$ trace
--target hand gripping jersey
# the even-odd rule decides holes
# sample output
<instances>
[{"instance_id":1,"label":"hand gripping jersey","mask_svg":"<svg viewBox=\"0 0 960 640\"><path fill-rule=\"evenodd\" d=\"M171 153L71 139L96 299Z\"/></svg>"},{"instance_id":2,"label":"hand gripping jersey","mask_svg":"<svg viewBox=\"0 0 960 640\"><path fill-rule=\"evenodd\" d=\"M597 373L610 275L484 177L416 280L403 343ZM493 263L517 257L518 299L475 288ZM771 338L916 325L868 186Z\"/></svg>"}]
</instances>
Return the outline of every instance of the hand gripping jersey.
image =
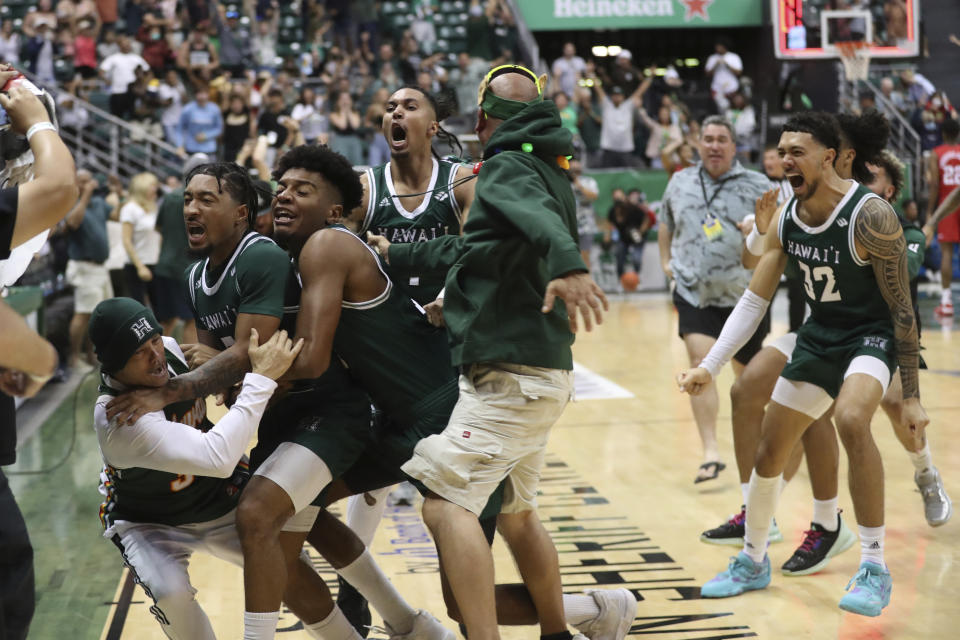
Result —
<instances>
[{"instance_id":1,"label":"hand gripping jersey","mask_svg":"<svg viewBox=\"0 0 960 640\"><path fill-rule=\"evenodd\" d=\"M187 274L191 295L191 303L198 327L215 335L223 350L234 344L237 317L239 313L259 314L282 318L280 328L288 331L290 337L294 337L301 292L301 282L288 254L270 239L254 232L245 235L219 274L209 271L209 257L188 267ZM365 397L353 384L339 359L333 357L327 371L315 380L295 381L294 387L299 394L308 393L320 403L332 393L341 401L365 402ZM261 422L258 446L250 456L255 468L281 442L295 432L296 425L278 425L271 419L275 412L268 410ZM286 399L281 396L276 403L283 403Z\"/></svg>"},{"instance_id":2,"label":"hand gripping jersey","mask_svg":"<svg viewBox=\"0 0 960 640\"><path fill-rule=\"evenodd\" d=\"M434 158L432 176L421 204L414 211L407 211L399 198L391 176L391 163L367 169L367 177L369 193L367 210L360 231L361 238L368 231L383 236L392 243L424 242L445 235L460 235L462 213L454 195L454 183L459 163ZM408 275L400 284L414 300L423 305L433 302L444 285L446 273L421 273Z\"/></svg>"},{"instance_id":3,"label":"hand gripping jersey","mask_svg":"<svg viewBox=\"0 0 960 640\"><path fill-rule=\"evenodd\" d=\"M282 318L281 327L293 333L300 290L292 280L289 256L269 238L250 231L242 239L220 272L211 271L209 257L195 263L186 270L191 305L198 328L211 333L218 339L221 351L233 345L237 316L241 313L265 315Z\"/></svg>"},{"instance_id":4,"label":"hand gripping jersey","mask_svg":"<svg viewBox=\"0 0 960 640\"><path fill-rule=\"evenodd\" d=\"M100 491L106 497L100 508L101 521L106 530L118 521L155 523L175 526L217 519L236 507L240 492L249 477L249 467L244 457L237 466L231 479L178 474L143 468L114 468L108 465L102 469ZM172 403L163 409L167 421L182 423L204 431L213 425L206 419L206 405L203 398ZM190 369L184 359L173 351L165 338L165 356L171 377L185 373ZM118 384L107 375L101 373L100 395L119 396Z\"/></svg>"}]
</instances>

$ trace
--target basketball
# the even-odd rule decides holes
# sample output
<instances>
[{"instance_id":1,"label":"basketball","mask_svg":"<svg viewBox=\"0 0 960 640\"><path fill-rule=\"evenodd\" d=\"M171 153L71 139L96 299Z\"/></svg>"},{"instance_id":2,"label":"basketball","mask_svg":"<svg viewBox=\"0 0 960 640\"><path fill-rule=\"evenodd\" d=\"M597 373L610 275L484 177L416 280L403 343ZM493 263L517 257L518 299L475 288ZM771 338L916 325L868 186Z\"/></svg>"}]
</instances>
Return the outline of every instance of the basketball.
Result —
<instances>
[{"instance_id":1,"label":"basketball","mask_svg":"<svg viewBox=\"0 0 960 640\"><path fill-rule=\"evenodd\" d=\"M625 271L620 279L622 287L624 291L632 291L636 290L639 284L639 277L637 273L633 271Z\"/></svg>"}]
</instances>

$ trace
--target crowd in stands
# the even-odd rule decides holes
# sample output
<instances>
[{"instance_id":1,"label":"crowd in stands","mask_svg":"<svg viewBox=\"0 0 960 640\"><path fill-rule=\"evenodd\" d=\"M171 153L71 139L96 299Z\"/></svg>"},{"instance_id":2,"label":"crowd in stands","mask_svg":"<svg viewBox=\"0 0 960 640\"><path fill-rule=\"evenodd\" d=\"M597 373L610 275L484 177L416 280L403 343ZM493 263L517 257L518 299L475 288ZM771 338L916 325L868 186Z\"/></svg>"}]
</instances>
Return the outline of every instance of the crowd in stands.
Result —
<instances>
[{"instance_id":1,"label":"crowd in stands","mask_svg":"<svg viewBox=\"0 0 960 640\"><path fill-rule=\"evenodd\" d=\"M54 7L50 0L39 0L35 6L17 4L0 8L0 57L36 74L43 83L54 84L165 141L185 156L201 151L226 160L250 160L259 145L268 165L279 150L301 142L324 141L358 165L385 161L386 148L377 134L387 95L404 84L416 84L445 95L466 124L476 109L476 86L491 66L515 59L518 39L512 11L504 0L349 0L237 0L235 4L213 0L62 0ZM84 115L70 111L77 104L66 95L60 107L66 111L65 126L82 127Z\"/></svg>"},{"instance_id":2,"label":"crowd in stands","mask_svg":"<svg viewBox=\"0 0 960 640\"><path fill-rule=\"evenodd\" d=\"M635 63L630 50L622 49L605 64L603 59L585 59L578 56L573 43L565 43L562 54L551 65L553 99L558 103L564 123L571 131L590 168L635 167L664 168L671 173L696 162L699 123L704 117L715 113L723 115L733 123L738 137L738 150L744 161L756 161L760 150L758 124L754 109L750 103L752 82L742 76L743 62L724 39L718 39L714 52L707 60L702 70L710 86L710 100L695 111L685 102L689 94L676 68L669 64L665 69L652 66L642 69Z\"/></svg>"}]
</instances>

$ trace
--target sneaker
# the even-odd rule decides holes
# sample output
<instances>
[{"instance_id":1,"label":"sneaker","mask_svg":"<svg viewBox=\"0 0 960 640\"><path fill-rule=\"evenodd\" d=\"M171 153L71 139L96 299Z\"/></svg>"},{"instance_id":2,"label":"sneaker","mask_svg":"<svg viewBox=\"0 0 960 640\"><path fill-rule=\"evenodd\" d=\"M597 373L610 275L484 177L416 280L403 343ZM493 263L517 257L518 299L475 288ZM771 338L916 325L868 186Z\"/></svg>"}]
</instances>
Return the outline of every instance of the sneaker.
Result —
<instances>
[{"instance_id":1,"label":"sneaker","mask_svg":"<svg viewBox=\"0 0 960 640\"><path fill-rule=\"evenodd\" d=\"M880 615L882 609L889 604L892 590L892 579L890 573L882 567L874 563L864 562L855 576L851 579L846 588L849 592L839 601L839 607L844 610L861 615L873 617ZM851 585L855 585L851 591Z\"/></svg>"},{"instance_id":2,"label":"sneaker","mask_svg":"<svg viewBox=\"0 0 960 640\"><path fill-rule=\"evenodd\" d=\"M838 513L838 530L832 532L826 530L820 525L816 523L811 523L811 528L804 532L804 540L791 557L781 568L781 572L787 576L802 576L815 573L824 568L832 557L848 549L857 541L857 536L849 529Z\"/></svg>"},{"instance_id":3,"label":"sneaker","mask_svg":"<svg viewBox=\"0 0 960 640\"><path fill-rule=\"evenodd\" d=\"M410 482L404 482L397 485L387 498L387 505L391 507L404 506L414 506L419 495L417 490Z\"/></svg>"},{"instance_id":4,"label":"sneaker","mask_svg":"<svg viewBox=\"0 0 960 640\"><path fill-rule=\"evenodd\" d=\"M390 640L455 640L456 636L453 632L443 626L438 619L428 612L422 609L416 611L414 621L414 626L409 632L401 634L396 632L384 621L384 628Z\"/></svg>"},{"instance_id":5,"label":"sneaker","mask_svg":"<svg viewBox=\"0 0 960 640\"><path fill-rule=\"evenodd\" d=\"M702 542L713 544L724 545L743 546L745 531L745 505L742 505L740 512L731 516L727 522L715 528L703 532L700 538ZM769 532L768 543L782 542L783 538L782 534L774 519Z\"/></svg>"},{"instance_id":6,"label":"sneaker","mask_svg":"<svg viewBox=\"0 0 960 640\"><path fill-rule=\"evenodd\" d=\"M769 585L771 577L771 572L769 558L765 555L762 563L757 563L744 553L742 552L731 559L727 570L719 574L701 588L701 598L718 598L735 596L750 590L762 589Z\"/></svg>"},{"instance_id":7,"label":"sneaker","mask_svg":"<svg viewBox=\"0 0 960 640\"><path fill-rule=\"evenodd\" d=\"M952 514L952 503L943 486L942 479L937 469L934 467L923 473L915 473L915 482L919 489L923 498L925 515L928 524L933 527L941 526L949 520Z\"/></svg>"},{"instance_id":8,"label":"sneaker","mask_svg":"<svg viewBox=\"0 0 960 640\"><path fill-rule=\"evenodd\" d=\"M629 590L624 588L614 589L588 590L584 593L592 596L600 610L600 614L594 618L577 626L578 631L591 640L623 640L630 629L637 612L637 600Z\"/></svg>"},{"instance_id":9,"label":"sneaker","mask_svg":"<svg viewBox=\"0 0 960 640\"><path fill-rule=\"evenodd\" d=\"M368 602L354 587L338 575L339 588L336 603L352 626L357 630L361 637L366 638L369 632L372 619Z\"/></svg>"},{"instance_id":10,"label":"sneaker","mask_svg":"<svg viewBox=\"0 0 960 640\"><path fill-rule=\"evenodd\" d=\"M939 316L954 316L954 310L952 300L943 302L935 308L935 314Z\"/></svg>"}]
</instances>

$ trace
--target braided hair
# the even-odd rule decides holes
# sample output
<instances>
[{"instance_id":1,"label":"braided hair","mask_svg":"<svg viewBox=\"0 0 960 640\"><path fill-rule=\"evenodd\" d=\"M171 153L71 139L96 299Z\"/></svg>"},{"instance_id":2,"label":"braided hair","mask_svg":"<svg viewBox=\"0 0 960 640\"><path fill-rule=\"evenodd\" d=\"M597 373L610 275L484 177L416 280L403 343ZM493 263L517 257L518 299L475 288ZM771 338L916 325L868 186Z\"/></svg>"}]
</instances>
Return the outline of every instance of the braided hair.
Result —
<instances>
[{"instance_id":1,"label":"braided hair","mask_svg":"<svg viewBox=\"0 0 960 640\"><path fill-rule=\"evenodd\" d=\"M404 85L399 89L410 89L418 92L425 96L433 109L438 126L438 130L436 135L438 139L446 143L449 148L458 157L462 157L463 153L463 148L456 135L444 129L439 123L454 113L454 106L448 97L442 94L434 95L426 89L417 85ZM431 146L431 153L439 160L440 156Z\"/></svg>"},{"instance_id":2,"label":"braided hair","mask_svg":"<svg viewBox=\"0 0 960 640\"><path fill-rule=\"evenodd\" d=\"M188 183L195 175L206 175L214 177L217 181L219 193L227 193L232 199L248 208L248 224L252 229L259 210L258 192L251 177L245 168L233 162L214 162L199 165L188 173L184 183Z\"/></svg>"}]
</instances>

